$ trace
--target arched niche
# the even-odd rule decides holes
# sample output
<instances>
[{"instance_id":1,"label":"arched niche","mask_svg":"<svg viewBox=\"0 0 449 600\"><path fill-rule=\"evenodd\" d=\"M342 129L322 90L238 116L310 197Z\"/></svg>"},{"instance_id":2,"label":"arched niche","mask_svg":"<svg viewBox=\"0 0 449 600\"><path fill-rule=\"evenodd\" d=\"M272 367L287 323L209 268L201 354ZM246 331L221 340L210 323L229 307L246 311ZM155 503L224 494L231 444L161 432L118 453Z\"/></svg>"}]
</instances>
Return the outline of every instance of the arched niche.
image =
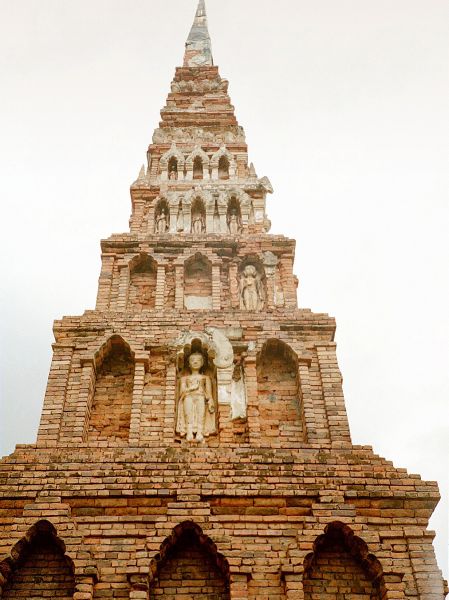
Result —
<instances>
[{"instance_id":1,"label":"arched niche","mask_svg":"<svg viewBox=\"0 0 449 600\"><path fill-rule=\"evenodd\" d=\"M218 178L222 180L228 180L230 177L230 165L229 160L226 155L222 155L219 159L218 166Z\"/></svg>"},{"instance_id":2,"label":"arched niche","mask_svg":"<svg viewBox=\"0 0 449 600\"><path fill-rule=\"evenodd\" d=\"M150 310L155 308L155 302L157 279L157 263L152 257L145 253L143 253L133 259L129 265L130 273L130 284L128 298L128 306L134 310Z\"/></svg>"},{"instance_id":3,"label":"arched niche","mask_svg":"<svg viewBox=\"0 0 449 600\"><path fill-rule=\"evenodd\" d=\"M206 233L206 210L204 200L200 197L195 197L191 204L191 233L198 235Z\"/></svg>"},{"instance_id":4,"label":"arched niche","mask_svg":"<svg viewBox=\"0 0 449 600\"><path fill-rule=\"evenodd\" d=\"M159 235L165 234L169 231L170 225L170 212L168 203L166 199L162 197L157 203L155 207L154 218L154 232Z\"/></svg>"},{"instance_id":5,"label":"arched niche","mask_svg":"<svg viewBox=\"0 0 449 600\"><path fill-rule=\"evenodd\" d=\"M212 265L208 258L199 253L196 253L184 262L184 304L186 309L191 310L210 310L213 308L212 297Z\"/></svg>"},{"instance_id":6,"label":"arched niche","mask_svg":"<svg viewBox=\"0 0 449 600\"><path fill-rule=\"evenodd\" d=\"M330 600L341 599L380 600L385 597L385 586L381 564L368 550L367 544L346 525L335 521L327 526L324 534L318 537L314 544L314 551L306 557L303 583L305 600Z\"/></svg>"},{"instance_id":7,"label":"arched niche","mask_svg":"<svg viewBox=\"0 0 449 600\"><path fill-rule=\"evenodd\" d=\"M44 520L38 522L27 532L26 536L15 545L10 554L0 565L0 572L4 578L3 590L0 589L0 597L4 600L16 600L43 599L56 598L60 600L67 600L72 599L75 591L75 583L73 562L65 553L66 549L64 543L57 535L56 528L49 522Z\"/></svg>"},{"instance_id":8,"label":"arched niche","mask_svg":"<svg viewBox=\"0 0 449 600\"><path fill-rule=\"evenodd\" d=\"M195 180L199 180L204 178L204 166L202 156L196 155L193 161L193 179Z\"/></svg>"},{"instance_id":9,"label":"arched niche","mask_svg":"<svg viewBox=\"0 0 449 600\"><path fill-rule=\"evenodd\" d=\"M204 151L201 147L197 146L192 152L189 156L186 161L186 175L188 180L194 180L209 179L209 175L210 161L209 157Z\"/></svg>"},{"instance_id":10,"label":"arched niche","mask_svg":"<svg viewBox=\"0 0 449 600\"><path fill-rule=\"evenodd\" d=\"M161 156L159 168L160 168L160 175L162 180L180 180L184 179L185 158L182 152L177 147L174 142L169 150Z\"/></svg>"},{"instance_id":11,"label":"arched niche","mask_svg":"<svg viewBox=\"0 0 449 600\"><path fill-rule=\"evenodd\" d=\"M218 428L217 377L217 370L214 363L215 349L209 344L199 337L193 337L187 341L177 354L177 380L175 432L179 438L185 438L190 442L201 442L206 438L217 433ZM192 356L201 356L201 362L196 365L199 369L198 374L193 370L191 360Z\"/></svg>"},{"instance_id":12,"label":"arched niche","mask_svg":"<svg viewBox=\"0 0 449 600\"><path fill-rule=\"evenodd\" d=\"M152 579L150 589L150 600L180 598L192 600L196 598L203 600L230 600L230 585L229 564L223 555L219 553L215 544L208 536L204 535L200 527L193 522L187 521L175 527L172 533L163 543L159 553L152 562Z\"/></svg>"},{"instance_id":13,"label":"arched niche","mask_svg":"<svg viewBox=\"0 0 449 600\"><path fill-rule=\"evenodd\" d=\"M236 174L237 168L236 162L234 156L229 152L225 146L223 146L211 157L210 163L213 179L228 180L234 178Z\"/></svg>"},{"instance_id":14,"label":"arched niche","mask_svg":"<svg viewBox=\"0 0 449 600\"><path fill-rule=\"evenodd\" d=\"M300 385L298 373L298 360L296 355L288 345L278 339L271 339L266 341L257 357L258 406L260 417L262 443L302 442L304 438L302 410L300 395Z\"/></svg>"},{"instance_id":15,"label":"arched niche","mask_svg":"<svg viewBox=\"0 0 449 600\"><path fill-rule=\"evenodd\" d=\"M262 261L256 256L248 256L240 263L238 271L238 283L239 291L240 309L255 312L263 311L266 307L267 301L267 290L265 270Z\"/></svg>"},{"instance_id":16,"label":"arched niche","mask_svg":"<svg viewBox=\"0 0 449 600\"><path fill-rule=\"evenodd\" d=\"M232 195L228 201L227 212L227 222L228 232L232 235L237 235L241 233L242 229L242 214L241 209L240 202L237 196Z\"/></svg>"},{"instance_id":17,"label":"arched niche","mask_svg":"<svg viewBox=\"0 0 449 600\"><path fill-rule=\"evenodd\" d=\"M171 156L171 157L168 162L168 179L171 180L178 180L179 176L179 165L178 160L176 156Z\"/></svg>"},{"instance_id":18,"label":"arched niche","mask_svg":"<svg viewBox=\"0 0 449 600\"><path fill-rule=\"evenodd\" d=\"M119 335L114 335L105 343L95 357L96 374L95 387L91 405L88 434L88 441L123 441L128 439L129 435L134 378L134 354L128 344Z\"/></svg>"}]
</instances>

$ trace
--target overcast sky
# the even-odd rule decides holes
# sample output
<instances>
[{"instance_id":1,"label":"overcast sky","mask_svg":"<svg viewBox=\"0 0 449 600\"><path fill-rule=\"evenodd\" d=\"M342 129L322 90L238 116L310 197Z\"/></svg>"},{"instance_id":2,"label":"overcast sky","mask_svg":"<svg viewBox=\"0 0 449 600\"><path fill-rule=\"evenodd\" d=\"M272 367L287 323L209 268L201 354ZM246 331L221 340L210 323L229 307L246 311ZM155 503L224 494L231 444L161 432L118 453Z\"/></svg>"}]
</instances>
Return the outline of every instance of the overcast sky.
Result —
<instances>
[{"instance_id":1,"label":"overcast sky","mask_svg":"<svg viewBox=\"0 0 449 600\"><path fill-rule=\"evenodd\" d=\"M375 452L440 484L443 498L430 525L437 530L438 562L448 576L449 418L449 249L448 238L449 216L449 4L448 0L255 0L207 0L215 60L230 83L230 92L259 176L268 175L276 191L267 205L274 232L296 238L300 306L336 316L338 352L354 443L373 445ZM129 186L136 178L167 95L175 66L182 64L183 46L196 8L193 0L0 0L0 195L2 207L2 228L0 456L13 451L15 443L34 442L50 363L53 319L93 309L100 266L100 239L127 230L130 209Z\"/></svg>"}]
</instances>

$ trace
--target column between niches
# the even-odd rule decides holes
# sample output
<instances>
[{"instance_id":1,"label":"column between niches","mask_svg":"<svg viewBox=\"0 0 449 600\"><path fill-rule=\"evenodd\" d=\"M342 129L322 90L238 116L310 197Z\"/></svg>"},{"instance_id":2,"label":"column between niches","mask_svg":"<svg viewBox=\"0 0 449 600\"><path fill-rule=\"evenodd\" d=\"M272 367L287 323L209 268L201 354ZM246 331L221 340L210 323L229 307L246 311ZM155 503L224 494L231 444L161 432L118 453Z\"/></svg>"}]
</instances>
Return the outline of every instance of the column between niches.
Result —
<instances>
[{"instance_id":1,"label":"column between niches","mask_svg":"<svg viewBox=\"0 0 449 600\"><path fill-rule=\"evenodd\" d=\"M220 263L213 263L212 268L212 306L214 310L221 310L221 291L220 268Z\"/></svg>"},{"instance_id":2,"label":"column between niches","mask_svg":"<svg viewBox=\"0 0 449 600\"><path fill-rule=\"evenodd\" d=\"M175 267L175 308L181 310L184 308L184 264L176 264Z\"/></svg>"},{"instance_id":3,"label":"column between niches","mask_svg":"<svg viewBox=\"0 0 449 600\"><path fill-rule=\"evenodd\" d=\"M298 372L300 391L301 392L303 420L304 424L304 441L309 442L315 442L318 438L314 407L312 397L310 378L309 372L310 360L305 360L300 358L298 364Z\"/></svg>"},{"instance_id":4,"label":"column between niches","mask_svg":"<svg viewBox=\"0 0 449 600\"><path fill-rule=\"evenodd\" d=\"M118 294L117 307L118 311L125 311L127 306L128 292L130 280L129 273L129 266L127 262L119 265L119 287Z\"/></svg>"},{"instance_id":5,"label":"column between niches","mask_svg":"<svg viewBox=\"0 0 449 600\"><path fill-rule=\"evenodd\" d=\"M130 424L129 443L133 445L138 445L140 441L140 431L143 397L143 393L145 382L145 374L148 369L149 363L148 355L135 355L135 362L133 392Z\"/></svg>"},{"instance_id":6,"label":"column between niches","mask_svg":"<svg viewBox=\"0 0 449 600\"><path fill-rule=\"evenodd\" d=\"M165 263L158 263L157 272L156 290L155 303L155 309L163 309L165 302L165 295L166 273L166 267Z\"/></svg>"},{"instance_id":7,"label":"column between niches","mask_svg":"<svg viewBox=\"0 0 449 600\"><path fill-rule=\"evenodd\" d=\"M260 425L260 413L258 403L257 369L256 360L256 355L250 355L245 358L244 368L247 387L247 403L248 401L247 412L248 428L250 444L254 445L258 445L260 442L261 429Z\"/></svg>"},{"instance_id":8,"label":"column between niches","mask_svg":"<svg viewBox=\"0 0 449 600\"><path fill-rule=\"evenodd\" d=\"M166 375L165 400L164 420L163 437L163 443L172 443L175 435L176 402L176 358L174 355L169 362Z\"/></svg>"},{"instance_id":9,"label":"column between niches","mask_svg":"<svg viewBox=\"0 0 449 600\"><path fill-rule=\"evenodd\" d=\"M229 268L229 281L231 304L231 308L239 309L240 305L239 291L238 276L238 264L232 263Z\"/></svg>"},{"instance_id":10,"label":"column between niches","mask_svg":"<svg viewBox=\"0 0 449 600\"><path fill-rule=\"evenodd\" d=\"M77 402L73 422L73 428L69 434L69 442L75 444L83 443L86 439L89 426L93 395L95 386L96 374L95 360L91 357L81 358L81 372L80 383Z\"/></svg>"},{"instance_id":11,"label":"column between niches","mask_svg":"<svg viewBox=\"0 0 449 600\"><path fill-rule=\"evenodd\" d=\"M224 234L228 234L227 213L227 209L228 203L227 199L221 196L218 201L218 210L220 221L220 233Z\"/></svg>"},{"instance_id":12,"label":"column between niches","mask_svg":"<svg viewBox=\"0 0 449 600\"><path fill-rule=\"evenodd\" d=\"M210 203L208 203L206 207L206 232L209 233L213 233L214 231L214 205Z\"/></svg>"}]
</instances>

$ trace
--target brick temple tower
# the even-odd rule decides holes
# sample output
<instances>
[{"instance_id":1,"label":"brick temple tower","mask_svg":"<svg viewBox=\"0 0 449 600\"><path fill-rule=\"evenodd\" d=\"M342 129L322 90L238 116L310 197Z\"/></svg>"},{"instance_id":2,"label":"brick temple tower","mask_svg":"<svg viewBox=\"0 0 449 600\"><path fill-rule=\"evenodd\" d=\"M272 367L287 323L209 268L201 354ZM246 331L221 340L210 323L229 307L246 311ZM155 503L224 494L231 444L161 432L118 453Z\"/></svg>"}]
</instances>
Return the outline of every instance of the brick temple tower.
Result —
<instances>
[{"instance_id":1,"label":"brick temple tower","mask_svg":"<svg viewBox=\"0 0 449 600\"><path fill-rule=\"evenodd\" d=\"M295 241L270 233L265 198L273 191L267 177L258 178L228 94L228 85L213 62L204 4L201 0L187 43L183 67L177 68L162 118L148 150L148 164L131 187L132 210L129 232L102 241L102 264L96 308L55 322L53 356L37 443L21 447L0 462L0 595L2 599L186 599L231 600L406 599L443 600L444 583L436 562L428 522L439 498L438 488L373 454L371 447L352 446L334 340L335 322L330 316L298 308L293 268Z\"/></svg>"}]
</instances>

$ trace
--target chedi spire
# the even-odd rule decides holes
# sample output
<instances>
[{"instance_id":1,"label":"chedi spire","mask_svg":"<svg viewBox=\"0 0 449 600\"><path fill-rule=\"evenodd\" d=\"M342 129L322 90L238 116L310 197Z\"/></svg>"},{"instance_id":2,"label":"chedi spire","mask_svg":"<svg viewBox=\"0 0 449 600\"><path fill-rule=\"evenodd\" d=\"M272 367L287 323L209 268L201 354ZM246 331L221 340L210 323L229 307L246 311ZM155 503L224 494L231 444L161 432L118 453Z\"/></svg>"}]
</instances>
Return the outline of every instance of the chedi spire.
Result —
<instances>
[{"instance_id":1,"label":"chedi spire","mask_svg":"<svg viewBox=\"0 0 449 600\"><path fill-rule=\"evenodd\" d=\"M193 24L185 46L184 67L193 67L212 66L213 64L211 41L208 29L207 17L205 4L205 0L199 0L198 6Z\"/></svg>"}]
</instances>

